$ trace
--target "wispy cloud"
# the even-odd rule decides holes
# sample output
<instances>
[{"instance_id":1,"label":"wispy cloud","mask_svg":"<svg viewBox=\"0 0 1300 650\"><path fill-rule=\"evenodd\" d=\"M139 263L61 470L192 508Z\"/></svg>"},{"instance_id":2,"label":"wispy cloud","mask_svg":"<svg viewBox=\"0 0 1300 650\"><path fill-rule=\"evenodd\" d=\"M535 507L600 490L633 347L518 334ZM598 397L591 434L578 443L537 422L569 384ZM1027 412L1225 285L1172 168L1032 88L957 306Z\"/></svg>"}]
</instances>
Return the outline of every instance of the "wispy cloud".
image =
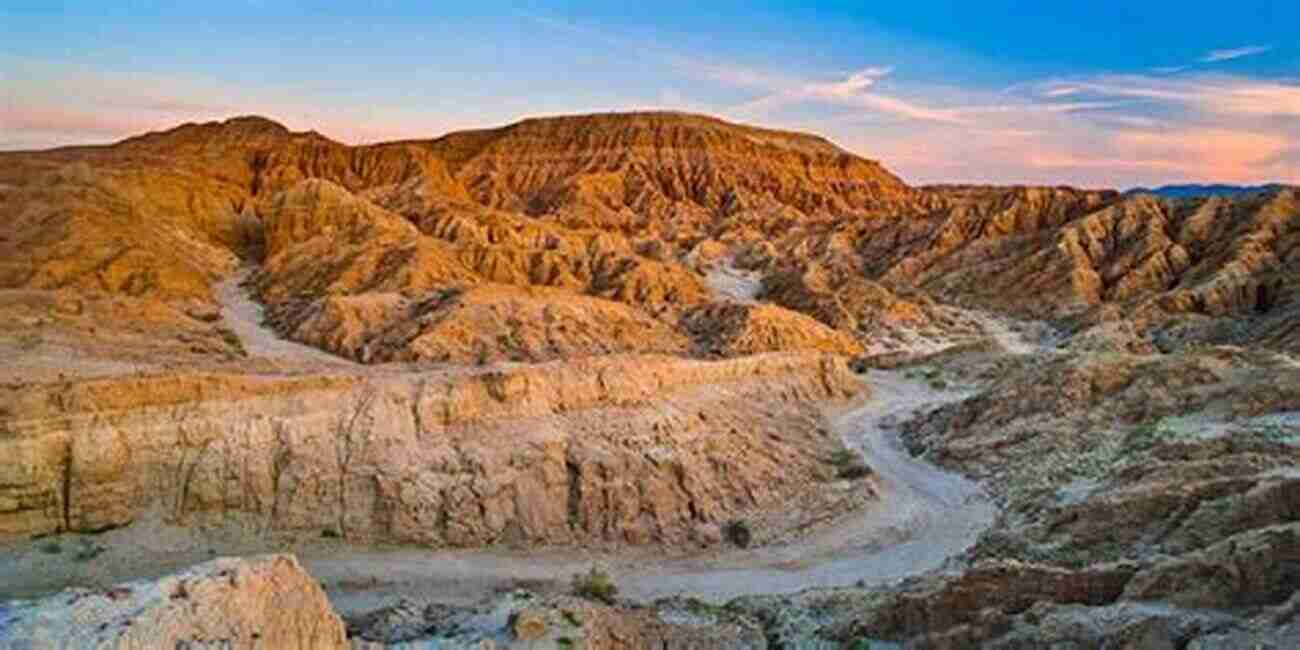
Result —
<instances>
[{"instance_id":1,"label":"wispy cloud","mask_svg":"<svg viewBox=\"0 0 1300 650\"><path fill-rule=\"evenodd\" d=\"M817 80L799 78L778 72L723 61L707 60L664 49L655 44L638 43L586 26L536 15L523 15L527 19L554 30L596 38L609 45L626 49L644 58L658 61L693 78L717 83L734 88L761 92L760 96L732 108L728 111L743 116L764 113L802 103L820 103L852 108L913 120L963 124L967 121L954 111L930 106L912 99L881 92L875 88L879 82L893 73L894 69L888 66L868 66L837 79Z\"/></svg>"},{"instance_id":2,"label":"wispy cloud","mask_svg":"<svg viewBox=\"0 0 1300 650\"><path fill-rule=\"evenodd\" d=\"M174 127L181 123L217 120L245 114L261 114L299 130L311 129L350 143L433 136L451 129L477 124L468 115L454 120L446 115L432 115L400 108L318 101L286 92L253 88L232 88L216 82L184 77L159 77L103 71L23 60L20 69L32 71L26 77L9 79L0 88L0 148L40 148L72 144L107 143L144 132Z\"/></svg>"},{"instance_id":3,"label":"wispy cloud","mask_svg":"<svg viewBox=\"0 0 1300 650\"><path fill-rule=\"evenodd\" d=\"M1253 45L1234 48L1211 50L1201 57L1200 61L1203 63L1212 63L1233 60L1265 53L1273 49L1272 45Z\"/></svg>"},{"instance_id":4,"label":"wispy cloud","mask_svg":"<svg viewBox=\"0 0 1300 650\"><path fill-rule=\"evenodd\" d=\"M1201 74L1173 79L1143 75L1105 75L1083 79L1047 81L1038 90L1041 97L1051 99L1066 97L1126 98L1181 105L1187 108L1224 115L1300 117L1300 83L1277 80L1262 80L1238 76Z\"/></svg>"},{"instance_id":5,"label":"wispy cloud","mask_svg":"<svg viewBox=\"0 0 1300 650\"><path fill-rule=\"evenodd\" d=\"M913 182L1076 183L1095 186L1122 186L1200 180L1300 182L1300 80L1210 72L1228 67L1211 65L1267 51L1262 45L1216 51L1183 66L1135 73L1022 78L1005 89L952 76L948 82L919 80L910 73L922 67L904 59L863 59L856 69L810 71L795 60L743 65L710 49L684 51L592 25L521 14L530 26L552 37L591 43L608 54L609 72L628 82L592 101L590 94L546 102L523 83L517 91L469 101L428 109L357 99L333 88L301 92L274 86L231 86L200 77L158 78L93 69L1 59L0 102L0 149L115 140L141 131L259 112L297 129L314 129L349 143L431 136L454 129L501 123L530 113L657 108L711 113L724 118L817 132L860 154L880 160ZM640 90L627 76L632 69L647 76Z\"/></svg>"},{"instance_id":6,"label":"wispy cloud","mask_svg":"<svg viewBox=\"0 0 1300 650\"><path fill-rule=\"evenodd\" d=\"M893 72L893 68L881 66L867 67L840 79L822 81L791 78L778 74L741 66L709 64L682 57L675 57L677 67L704 78L739 88L758 90L766 93L731 109L741 115L764 113L804 103L820 103L863 110L910 120L937 122L952 124L965 124L969 121L955 110L931 106L924 103L875 90L878 83Z\"/></svg>"}]
</instances>

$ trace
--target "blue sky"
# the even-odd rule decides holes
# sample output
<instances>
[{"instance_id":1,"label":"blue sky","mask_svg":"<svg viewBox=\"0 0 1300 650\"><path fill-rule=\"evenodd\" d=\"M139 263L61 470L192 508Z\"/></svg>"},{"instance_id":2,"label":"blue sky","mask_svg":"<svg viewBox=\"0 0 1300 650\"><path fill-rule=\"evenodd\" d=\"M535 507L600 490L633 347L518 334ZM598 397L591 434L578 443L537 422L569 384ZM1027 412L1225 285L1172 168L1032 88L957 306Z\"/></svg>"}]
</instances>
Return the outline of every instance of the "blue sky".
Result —
<instances>
[{"instance_id":1,"label":"blue sky","mask_svg":"<svg viewBox=\"0 0 1300 650\"><path fill-rule=\"evenodd\" d=\"M359 2L324 4L231 0L210 7L197 3L17 3L0 0L0 148L13 149L110 140L179 123L255 113L350 142L435 136L453 129L498 125L531 115L635 109L675 109L709 113L733 120L819 132L858 154L881 160L911 182L1064 183L1113 187L1200 180L1300 182L1300 49L1294 36L1300 8L1291 2L1077 2L823 2L794 7L768 2L658 2L636 7L589 3L529 2L503 3Z\"/></svg>"}]
</instances>

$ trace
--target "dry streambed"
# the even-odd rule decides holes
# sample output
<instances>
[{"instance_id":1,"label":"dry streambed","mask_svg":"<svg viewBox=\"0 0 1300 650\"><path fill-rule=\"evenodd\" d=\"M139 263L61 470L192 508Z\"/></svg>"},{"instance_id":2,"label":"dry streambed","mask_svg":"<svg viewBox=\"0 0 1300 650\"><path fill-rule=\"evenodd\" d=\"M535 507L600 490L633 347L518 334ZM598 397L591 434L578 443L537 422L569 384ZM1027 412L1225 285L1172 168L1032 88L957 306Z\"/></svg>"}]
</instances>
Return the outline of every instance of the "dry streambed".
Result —
<instances>
[{"instance_id":1,"label":"dry streambed","mask_svg":"<svg viewBox=\"0 0 1300 650\"><path fill-rule=\"evenodd\" d=\"M330 538L291 541L309 572L323 584L334 606L346 615L373 610L405 597L419 600L473 603L511 586L566 589L569 577L597 563L613 576L625 596L642 601L681 594L721 602L741 595L794 593L812 587L880 585L940 567L951 557L970 547L995 518L996 508L975 483L910 456L899 443L894 427L917 412L961 399L967 394L901 371L873 371L864 378L871 397L832 418L833 428L847 447L858 452L875 474L870 482L880 498L801 537L752 549L727 548L670 560L655 552L635 549L612 552L411 549L358 548ZM0 580L9 596L29 596L70 584L105 585L128 578L149 577L217 555L246 555L283 549L261 530L251 535L170 525L159 519L142 518L131 525L92 537L61 536L13 546L0 560ZM226 320L254 354L332 364L341 362L325 354L277 339L261 323L255 307L233 281L220 289ZM1012 331L1000 327L994 335L1008 352L1024 354L1035 351Z\"/></svg>"}]
</instances>

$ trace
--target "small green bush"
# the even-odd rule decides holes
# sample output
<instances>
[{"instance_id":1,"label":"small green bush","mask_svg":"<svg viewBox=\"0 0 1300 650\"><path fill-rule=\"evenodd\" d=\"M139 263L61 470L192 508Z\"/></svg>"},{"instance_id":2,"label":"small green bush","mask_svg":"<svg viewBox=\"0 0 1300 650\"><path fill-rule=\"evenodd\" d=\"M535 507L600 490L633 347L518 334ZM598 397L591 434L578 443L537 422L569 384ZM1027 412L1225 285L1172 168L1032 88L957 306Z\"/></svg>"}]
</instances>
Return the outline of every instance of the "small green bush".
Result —
<instances>
[{"instance_id":1,"label":"small green bush","mask_svg":"<svg viewBox=\"0 0 1300 650\"><path fill-rule=\"evenodd\" d=\"M586 574L574 574L572 581L572 591L575 596L608 604L613 604L617 596L618 589L609 574L593 565Z\"/></svg>"},{"instance_id":2,"label":"small green bush","mask_svg":"<svg viewBox=\"0 0 1300 650\"><path fill-rule=\"evenodd\" d=\"M61 553L63 549L60 543L56 541L50 541L40 545L39 549L42 553L53 555Z\"/></svg>"}]
</instances>

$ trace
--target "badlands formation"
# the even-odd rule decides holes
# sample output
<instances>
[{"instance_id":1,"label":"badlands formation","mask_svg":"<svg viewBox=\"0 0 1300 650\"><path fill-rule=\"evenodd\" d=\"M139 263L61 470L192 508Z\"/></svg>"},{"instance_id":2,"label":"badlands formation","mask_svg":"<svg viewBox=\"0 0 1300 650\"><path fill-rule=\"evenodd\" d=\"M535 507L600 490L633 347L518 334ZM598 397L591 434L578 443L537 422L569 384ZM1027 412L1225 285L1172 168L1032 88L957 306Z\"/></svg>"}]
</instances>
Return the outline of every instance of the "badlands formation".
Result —
<instances>
[{"instance_id":1,"label":"badlands formation","mask_svg":"<svg viewBox=\"0 0 1300 650\"><path fill-rule=\"evenodd\" d=\"M427 140L351 146L254 116L186 126L102 146L0 154L0 607L0 647L203 648L867 648L1300 648L1300 195L1294 187L1196 199L1052 187L909 186L884 168L819 138L667 112L547 118Z\"/></svg>"}]
</instances>

